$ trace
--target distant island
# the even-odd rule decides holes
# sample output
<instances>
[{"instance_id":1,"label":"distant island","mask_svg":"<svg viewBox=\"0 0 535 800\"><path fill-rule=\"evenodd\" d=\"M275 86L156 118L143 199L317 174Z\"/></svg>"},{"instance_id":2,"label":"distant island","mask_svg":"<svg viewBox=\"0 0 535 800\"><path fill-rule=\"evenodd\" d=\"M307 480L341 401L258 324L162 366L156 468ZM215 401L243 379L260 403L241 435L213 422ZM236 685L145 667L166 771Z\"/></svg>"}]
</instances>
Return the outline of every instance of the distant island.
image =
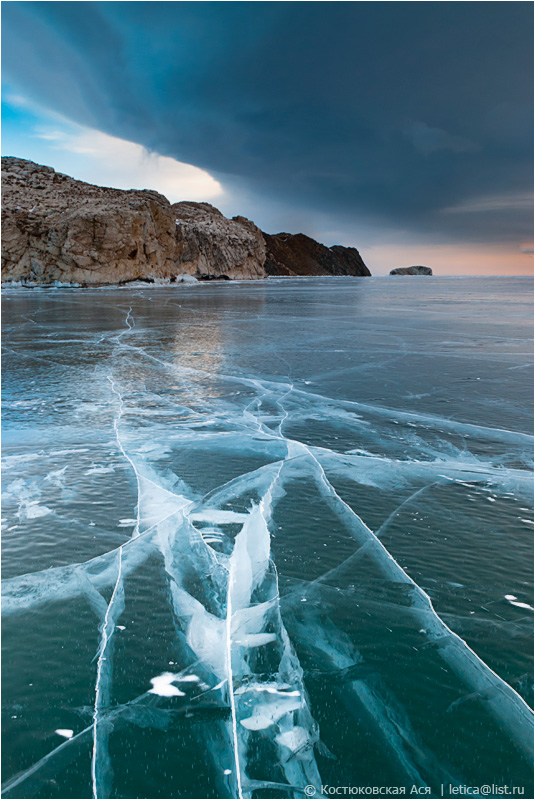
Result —
<instances>
[{"instance_id":1,"label":"distant island","mask_svg":"<svg viewBox=\"0 0 535 800\"><path fill-rule=\"evenodd\" d=\"M429 276L433 275L431 267L421 266L414 266L397 268L390 271L390 275L422 275Z\"/></svg>"},{"instance_id":2,"label":"distant island","mask_svg":"<svg viewBox=\"0 0 535 800\"><path fill-rule=\"evenodd\" d=\"M153 283L204 280L261 279L276 276L371 276L356 248L339 246L327 247L303 234L266 234L242 215L228 219L216 208L208 203L190 202L171 203L155 190L122 190L91 185L25 159L5 156L2 160L2 266L4 283L31 286L61 285L92 286L125 284L134 281Z\"/></svg>"}]
</instances>

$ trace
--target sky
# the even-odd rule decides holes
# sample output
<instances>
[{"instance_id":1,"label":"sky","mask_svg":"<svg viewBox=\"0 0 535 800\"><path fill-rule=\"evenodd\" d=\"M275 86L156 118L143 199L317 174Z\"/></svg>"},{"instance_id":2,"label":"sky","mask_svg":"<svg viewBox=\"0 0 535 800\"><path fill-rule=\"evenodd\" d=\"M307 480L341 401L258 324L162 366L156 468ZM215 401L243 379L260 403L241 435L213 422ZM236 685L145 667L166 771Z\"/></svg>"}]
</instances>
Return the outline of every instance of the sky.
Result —
<instances>
[{"instance_id":1,"label":"sky","mask_svg":"<svg viewBox=\"0 0 535 800\"><path fill-rule=\"evenodd\" d=\"M18 2L2 2L2 154L31 159L88 182L122 188L153 188L174 202L186 199L211 202L228 215L246 215L267 232L303 232L328 245L357 246L373 274L384 274L396 267L424 263L437 274L532 274L533 264L533 8L532 2L426 2L128 2Z\"/></svg>"}]
</instances>

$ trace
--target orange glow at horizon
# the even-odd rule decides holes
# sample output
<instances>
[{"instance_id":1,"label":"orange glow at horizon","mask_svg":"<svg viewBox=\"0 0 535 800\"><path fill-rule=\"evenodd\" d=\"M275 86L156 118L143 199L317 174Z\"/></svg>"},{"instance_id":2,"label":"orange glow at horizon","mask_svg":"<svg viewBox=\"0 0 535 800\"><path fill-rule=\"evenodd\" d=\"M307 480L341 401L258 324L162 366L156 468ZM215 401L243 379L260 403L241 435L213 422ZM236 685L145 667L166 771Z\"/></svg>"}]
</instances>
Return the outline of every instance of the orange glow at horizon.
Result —
<instances>
[{"instance_id":1,"label":"orange glow at horizon","mask_svg":"<svg viewBox=\"0 0 535 800\"><path fill-rule=\"evenodd\" d=\"M386 275L394 268L415 265L430 266L436 275L533 275L534 261L533 253L522 253L521 249L533 249L533 243L521 243L516 250L508 243L492 245L410 245L402 244L398 246L392 244L375 246L361 250L361 254L372 275Z\"/></svg>"}]
</instances>

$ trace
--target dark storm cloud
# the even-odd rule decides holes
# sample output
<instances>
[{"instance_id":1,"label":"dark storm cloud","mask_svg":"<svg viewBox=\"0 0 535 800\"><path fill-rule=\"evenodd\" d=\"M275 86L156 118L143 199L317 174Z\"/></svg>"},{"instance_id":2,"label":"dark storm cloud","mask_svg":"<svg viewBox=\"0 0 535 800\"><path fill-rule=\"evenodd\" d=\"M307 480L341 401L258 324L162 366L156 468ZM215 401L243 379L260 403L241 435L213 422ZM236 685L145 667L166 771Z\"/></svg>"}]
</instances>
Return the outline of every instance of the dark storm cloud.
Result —
<instances>
[{"instance_id":1,"label":"dark storm cloud","mask_svg":"<svg viewBox=\"0 0 535 800\"><path fill-rule=\"evenodd\" d=\"M240 182L265 199L329 214L338 219L367 218L387 226L425 232L441 241L453 238L476 241L527 239L531 234L531 213L526 199L532 190L532 4L527 2L149 2L9 3L3 5L3 76L33 98L73 119Z\"/></svg>"}]
</instances>

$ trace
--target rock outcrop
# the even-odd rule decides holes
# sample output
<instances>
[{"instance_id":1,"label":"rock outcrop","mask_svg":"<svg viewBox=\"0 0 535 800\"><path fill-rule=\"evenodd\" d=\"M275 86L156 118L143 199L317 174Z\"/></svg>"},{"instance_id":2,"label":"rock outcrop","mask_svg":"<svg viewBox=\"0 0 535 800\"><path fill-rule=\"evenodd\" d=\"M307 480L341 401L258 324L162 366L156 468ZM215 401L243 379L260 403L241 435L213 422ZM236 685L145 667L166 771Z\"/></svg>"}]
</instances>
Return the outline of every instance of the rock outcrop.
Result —
<instances>
[{"instance_id":1,"label":"rock outcrop","mask_svg":"<svg viewBox=\"0 0 535 800\"><path fill-rule=\"evenodd\" d=\"M265 277L264 264L266 256L266 248L262 232L250 221L244 217L239 216L229 220L216 208L207 203L181 202L172 206L176 223L177 247L176 254L183 272L196 275L200 279L259 279Z\"/></svg>"},{"instance_id":2,"label":"rock outcrop","mask_svg":"<svg viewBox=\"0 0 535 800\"><path fill-rule=\"evenodd\" d=\"M370 276L370 272L364 263L357 249L350 247L337 246L327 247L303 234L280 233L275 235L264 234L267 250L265 268L267 275L306 276L323 276L327 275L344 276Z\"/></svg>"},{"instance_id":3,"label":"rock outcrop","mask_svg":"<svg viewBox=\"0 0 535 800\"><path fill-rule=\"evenodd\" d=\"M424 266L409 266L411 267L398 268L391 270L390 275L427 275L429 276L433 274L431 268Z\"/></svg>"},{"instance_id":4,"label":"rock outcrop","mask_svg":"<svg viewBox=\"0 0 535 800\"><path fill-rule=\"evenodd\" d=\"M274 275L292 276L311 275L370 275L356 248L327 247L302 234L263 234L254 223L239 215L229 219L208 203L182 202L171 205L165 197L152 190L122 190L96 186L75 180L52 169L23 159L4 156L2 160L2 281L32 285L73 284L83 286L118 284L138 280L153 282L170 281L184 282L185 275L201 280L220 279L259 279Z\"/></svg>"},{"instance_id":5,"label":"rock outcrop","mask_svg":"<svg viewBox=\"0 0 535 800\"><path fill-rule=\"evenodd\" d=\"M241 217L229 220L207 203L180 203L172 206L166 198L154 191L122 190L98 187L72 179L51 169L22 159L8 157L2 159L2 257L3 281L20 281L32 284L75 283L82 285L116 284L136 280L175 279L177 275L188 274L200 278L264 278L265 245L261 231L251 222Z\"/></svg>"}]
</instances>

